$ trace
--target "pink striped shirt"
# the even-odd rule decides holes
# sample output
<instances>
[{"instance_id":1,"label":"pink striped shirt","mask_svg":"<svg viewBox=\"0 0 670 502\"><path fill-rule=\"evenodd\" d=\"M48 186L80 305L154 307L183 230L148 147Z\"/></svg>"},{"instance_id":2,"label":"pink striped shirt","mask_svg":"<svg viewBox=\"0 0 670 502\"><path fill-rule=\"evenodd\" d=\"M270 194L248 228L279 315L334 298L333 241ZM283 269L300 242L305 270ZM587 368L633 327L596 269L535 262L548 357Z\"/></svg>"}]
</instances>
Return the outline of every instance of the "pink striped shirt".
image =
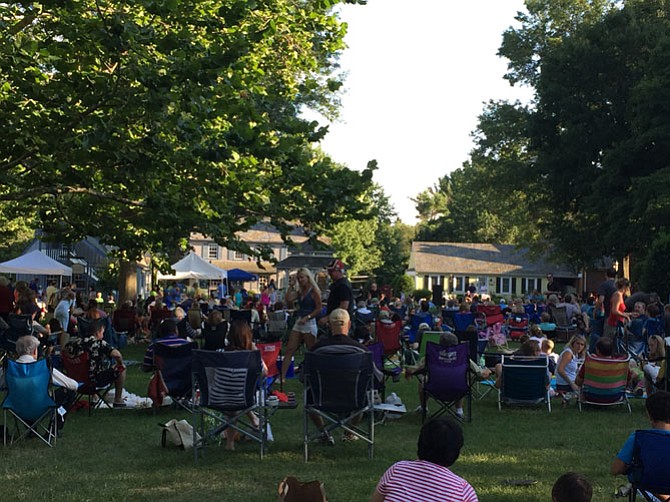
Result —
<instances>
[{"instance_id":1,"label":"pink striped shirt","mask_svg":"<svg viewBox=\"0 0 670 502\"><path fill-rule=\"evenodd\" d=\"M454 474L448 468L426 461L418 460L416 461L401 461L394 464L384 473L377 486L377 491L384 496L385 502L479 502L474 490L468 482Z\"/></svg>"}]
</instances>

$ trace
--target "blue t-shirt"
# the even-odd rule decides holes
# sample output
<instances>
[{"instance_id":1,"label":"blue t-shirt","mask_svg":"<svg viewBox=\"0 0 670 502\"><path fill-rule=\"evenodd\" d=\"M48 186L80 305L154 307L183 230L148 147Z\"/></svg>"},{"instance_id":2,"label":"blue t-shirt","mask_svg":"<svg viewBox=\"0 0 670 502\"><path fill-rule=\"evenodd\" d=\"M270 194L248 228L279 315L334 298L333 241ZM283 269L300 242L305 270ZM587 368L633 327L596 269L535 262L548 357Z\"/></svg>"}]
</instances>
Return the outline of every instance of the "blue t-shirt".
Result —
<instances>
[{"instance_id":1,"label":"blue t-shirt","mask_svg":"<svg viewBox=\"0 0 670 502\"><path fill-rule=\"evenodd\" d=\"M617 458L627 465L631 465L633 458L633 452L635 437L635 432L632 432L617 455ZM666 430L654 429L649 429L657 432L666 434L670 435L670 431Z\"/></svg>"}]
</instances>

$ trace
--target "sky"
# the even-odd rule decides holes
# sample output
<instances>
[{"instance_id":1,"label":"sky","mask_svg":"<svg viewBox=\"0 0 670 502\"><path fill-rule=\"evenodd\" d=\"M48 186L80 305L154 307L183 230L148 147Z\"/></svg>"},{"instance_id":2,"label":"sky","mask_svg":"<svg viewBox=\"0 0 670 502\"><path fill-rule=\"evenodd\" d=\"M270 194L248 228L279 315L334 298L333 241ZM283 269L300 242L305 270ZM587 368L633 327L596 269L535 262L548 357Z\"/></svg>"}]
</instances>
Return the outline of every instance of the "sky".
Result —
<instances>
[{"instance_id":1,"label":"sky","mask_svg":"<svg viewBox=\"0 0 670 502\"><path fill-rule=\"evenodd\" d=\"M373 179L384 188L401 220L409 224L416 224L416 211L411 198L437 183L439 178L462 166L473 146L471 135L485 102L491 99L529 100L530 90L513 88L503 79L507 61L496 56L505 29L515 24L516 11L524 10L523 0L368 0L368 5L343 5L339 18L348 23L347 46L339 62L347 75L339 120L330 125L330 131L320 146L336 161L358 170L365 168L369 160L376 159L380 166Z\"/></svg>"}]
</instances>

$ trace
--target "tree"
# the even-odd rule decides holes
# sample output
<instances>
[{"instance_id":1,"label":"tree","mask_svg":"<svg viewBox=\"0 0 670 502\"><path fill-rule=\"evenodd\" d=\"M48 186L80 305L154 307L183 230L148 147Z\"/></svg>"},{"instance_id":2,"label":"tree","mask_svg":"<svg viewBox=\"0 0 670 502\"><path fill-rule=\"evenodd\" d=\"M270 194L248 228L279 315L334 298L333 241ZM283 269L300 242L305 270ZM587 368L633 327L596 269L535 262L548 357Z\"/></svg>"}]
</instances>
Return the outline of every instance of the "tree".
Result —
<instances>
[{"instance_id":1,"label":"tree","mask_svg":"<svg viewBox=\"0 0 670 502\"><path fill-rule=\"evenodd\" d=\"M521 25L517 28L510 27L503 34L503 42L497 54L508 59L508 73L505 77L512 84L523 83L534 87L540 74L541 65L545 57L555 48L559 47L565 37L571 35L579 26L599 22L605 14L618 6L621 0L525 0L527 12L519 12L515 18Z\"/></svg>"},{"instance_id":2,"label":"tree","mask_svg":"<svg viewBox=\"0 0 670 502\"><path fill-rule=\"evenodd\" d=\"M0 201L25 201L21 206L10 205L5 217L28 216L25 208L38 207L36 224L67 242L91 235L117 248L121 260L136 260L147 251L166 255L185 248L190 231L210 235L221 245L252 253L234 236L264 218L286 232L288 221L299 221L314 234L363 211L361 195L370 186L373 167L357 172L336 165L312 146L327 130L299 115L301 108L310 106L331 114L336 110L341 77L336 73L345 28L331 11L337 0L280 0L90 1L42 4L0 3L0 22L8 34L0 39L0 120L7 126L0 140Z\"/></svg>"},{"instance_id":3,"label":"tree","mask_svg":"<svg viewBox=\"0 0 670 502\"><path fill-rule=\"evenodd\" d=\"M522 176L522 169L531 161L528 149L528 123L531 112L528 107L504 102L490 102L479 118L479 126L474 133L475 147L463 167L440 179L437 186L447 201L439 217L420 222L418 232L418 239L430 241L484 242L508 243L528 245L536 238L536 231L527 215L537 212L531 210L531 204L536 199L537 184L533 179Z\"/></svg>"},{"instance_id":4,"label":"tree","mask_svg":"<svg viewBox=\"0 0 670 502\"><path fill-rule=\"evenodd\" d=\"M631 254L644 256L652 236L670 227L668 194L670 171L667 160L670 151L669 108L662 97L670 84L670 26L664 1L631 2L619 11L611 12L599 23L581 28L543 60L541 76L538 81L538 101L531 131L531 140L537 156L533 169L548 187L543 206L558 208L549 215L545 230L558 250L582 265L605 255L615 256L620 260Z\"/></svg>"}]
</instances>

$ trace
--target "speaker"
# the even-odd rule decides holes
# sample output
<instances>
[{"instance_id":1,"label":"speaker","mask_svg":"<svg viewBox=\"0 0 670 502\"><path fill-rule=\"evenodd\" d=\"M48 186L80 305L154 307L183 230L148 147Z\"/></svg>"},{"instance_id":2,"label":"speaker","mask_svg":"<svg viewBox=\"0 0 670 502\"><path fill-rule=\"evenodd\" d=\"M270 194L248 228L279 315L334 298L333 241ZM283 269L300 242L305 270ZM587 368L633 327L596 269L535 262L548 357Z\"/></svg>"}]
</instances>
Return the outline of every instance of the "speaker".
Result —
<instances>
[{"instance_id":1,"label":"speaker","mask_svg":"<svg viewBox=\"0 0 670 502\"><path fill-rule=\"evenodd\" d=\"M443 285L437 284L432 286L432 290L433 294L432 299L432 303L438 306L442 304L443 289Z\"/></svg>"}]
</instances>

